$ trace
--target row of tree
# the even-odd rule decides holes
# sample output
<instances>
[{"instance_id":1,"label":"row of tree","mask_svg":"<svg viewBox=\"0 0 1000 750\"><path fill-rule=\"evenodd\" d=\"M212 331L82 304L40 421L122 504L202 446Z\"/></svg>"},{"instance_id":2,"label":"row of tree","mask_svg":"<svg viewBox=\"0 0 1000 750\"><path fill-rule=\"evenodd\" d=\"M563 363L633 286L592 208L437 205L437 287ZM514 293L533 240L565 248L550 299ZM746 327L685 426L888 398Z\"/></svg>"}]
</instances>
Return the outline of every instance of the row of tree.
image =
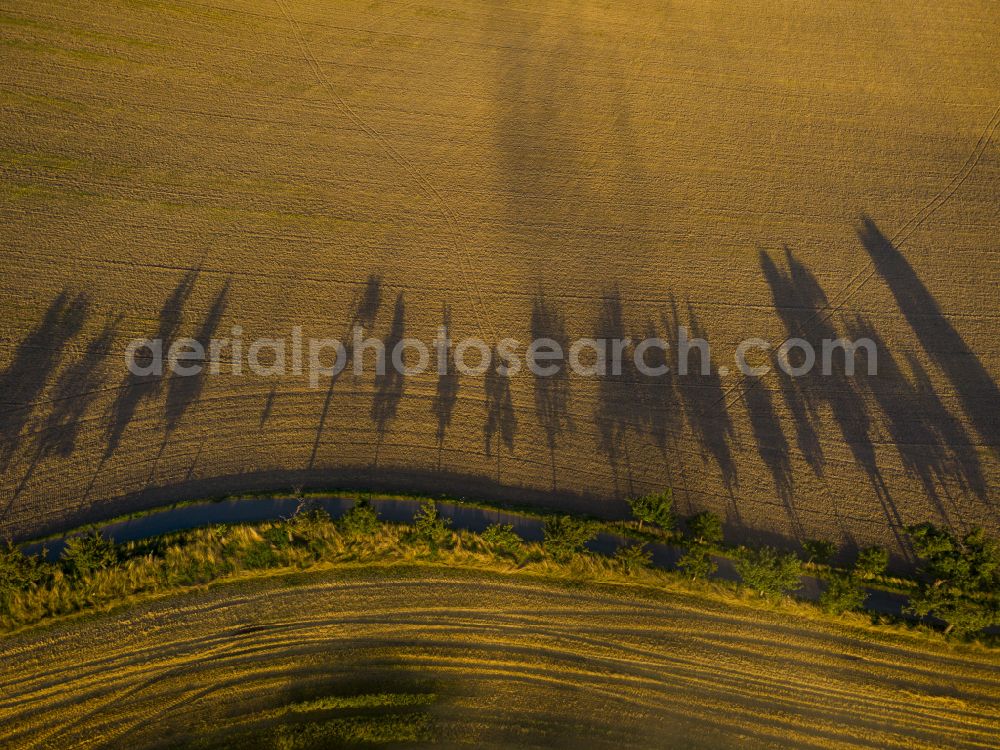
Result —
<instances>
[{"instance_id":1,"label":"row of tree","mask_svg":"<svg viewBox=\"0 0 1000 750\"><path fill-rule=\"evenodd\" d=\"M743 585L768 598L780 597L798 589L806 566L824 582L819 604L830 613L863 610L868 595L865 584L885 574L890 557L882 547L863 548L851 566L837 568L830 564L838 549L830 542L818 539L804 542L802 556L768 547L725 547L722 519L707 510L677 523L670 491L634 498L630 503L640 532L684 547L676 568L691 579L707 579L717 571L719 555L731 558ZM947 632L969 635L1000 623L1000 543L978 528L961 537L928 523L907 528L908 537L921 565L910 595L909 611L915 616L936 618L944 623ZM51 565L38 556L26 556L11 546L0 548L0 615L5 614L12 595L41 585L55 574L78 580L119 562L119 548L96 531L69 538L58 563ZM601 526L582 518L561 514L544 518L542 551L554 560L564 564L583 552L597 534ZM435 548L448 547L456 542L448 518L441 517L434 501L424 500L414 518L410 536ZM381 525L376 512L368 502L359 502L336 522L343 536L358 540L375 535ZM509 524L492 524L479 537L499 554L521 560L527 552L524 542ZM614 556L628 573L651 565L652 555L644 541L621 545ZM331 521L321 510L297 515L295 529ZM251 566L268 567L268 555L281 539L267 539L261 545Z\"/></svg>"},{"instance_id":2,"label":"row of tree","mask_svg":"<svg viewBox=\"0 0 1000 750\"><path fill-rule=\"evenodd\" d=\"M802 557L770 547L724 549L723 521L716 515L706 511L687 518L683 535L676 535L677 519L674 513L672 491L632 498L630 505L640 531L646 523L658 528L665 539L682 543L686 549L678 564L679 569L694 579L707 578L718 569L713 554L730 554L743 584L767 596L781 596L800 587L804 564L809 565L825 583L819 603L824 610L835 614L863 609L867 598L865 582L877 580L886 573L889 562L888 551L878 546L860 549L852 565L846 568L835 568L830 564L837 552L837 546L826 540L804 541ZM920 561L907 612L921 618L931 617L943 622L947 633L973 634L1000 623L1000 542L977 527L962 537L928 523L906 527L906 534L913 551Z\"/></svg>"}]
</instances>

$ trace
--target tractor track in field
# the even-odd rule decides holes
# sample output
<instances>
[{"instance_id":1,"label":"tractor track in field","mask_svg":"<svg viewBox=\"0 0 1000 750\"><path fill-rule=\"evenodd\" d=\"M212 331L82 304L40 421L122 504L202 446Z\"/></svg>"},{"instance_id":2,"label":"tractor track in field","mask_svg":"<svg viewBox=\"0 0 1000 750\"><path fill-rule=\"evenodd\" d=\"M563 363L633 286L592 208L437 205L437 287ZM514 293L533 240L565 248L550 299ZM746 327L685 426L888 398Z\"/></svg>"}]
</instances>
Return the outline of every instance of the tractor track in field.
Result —
<instances>
[{"instance_id":1,"label":"tractor track in field","mask_svg":"<svg viewBox=\"0 0 1000 750\"><path fill-rule=\"evenodd\" d=\"M226 728L228 720L209 718L251 699L238 725L272 716L283 700L280 690L253 688L293 679L305 684L355 679L364 672L414 672L436 681L444 698L438 720L465 724L506 722L565 733L599 704L617 709L592 715L620 743L620 732L642 747L666 730L684 735L698 725L718 738L736 735L752 745L797 744L807 737L825 747L929 746L944 736L956 747L975 746L1000 728L987 709L999 699L991 664L941 647L893 639L872 642L839 625L791 624L777 613L721 606L690 596L618 599L608 588L599 592L485 574L428 569L398 572L314 573L290 589L280 579L250 580L143 604L133 611L64 622L0 639L7 655L0 677L6 693L0 704L4 740L10 748L69 741L85 746L128 733L133 748L169 733L179 742L187 726ZM78 664L74 645L101 641L102 655ZM50 723L55 709L78 706L66 722ZM947 697L936 698L931 686L950 682Z\"/></svg>"}]
</instances>

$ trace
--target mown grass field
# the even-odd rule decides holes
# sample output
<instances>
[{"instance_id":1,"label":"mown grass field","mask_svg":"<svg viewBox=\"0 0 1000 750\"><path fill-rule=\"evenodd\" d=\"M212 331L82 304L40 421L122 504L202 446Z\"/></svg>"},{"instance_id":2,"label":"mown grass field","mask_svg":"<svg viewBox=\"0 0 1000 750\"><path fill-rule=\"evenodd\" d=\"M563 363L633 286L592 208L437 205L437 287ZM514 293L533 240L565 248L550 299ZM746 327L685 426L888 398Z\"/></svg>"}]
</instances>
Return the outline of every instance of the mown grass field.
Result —
<instances>
[{"instance_id":1,"label":"mown grass field","mask_svg":"<svg viewBox=\"0 0 1000 750\"><path fill-rule=\"evenodd\" d=\"M991 1L832 3L737 8L728 2L666 3L421 1L410 3L298 0L11 0L0 13L0 533L20 538L159 502L262 487L365 486L543 501L607 515L623 514L625 496L673 485L681 512L709 509L725 514L731 533L770 541L823 537L848 545L897 544L901 527L929 519L962 530L978 523L996 531L1000 473L998 159L1000 11ZM629 377L571 381L563 392L522 373L511 380L509 402L480 378L441 380L434 373L387 383L367 375L311 390L306 378L212 377L137 383L126 378L121 349L133 336L223 336L239 324L247 340L303 327L306 335L341 337L358 320L379 337L414 336L429 341L445 319L455 338L663 334L680 322L713 342L715 367L732 366L733 349L742 338L868 334L883 343L879 379L744 382L733 374L649 384Z\"/></svg>"},{"instance_id":2,"label":"mown grass field","mask_svg":"<svg viewBox=\"0 0 1000 750\"><path fill-rule=\"evenodd\" d=\"M585 745L589 747L988 747L999 736L1000 666L994 652L878 632L865 626L796 620L766 608L718 602L696 593L654 594L639 587L583 585L425 565L400 565L356 570L318 571L248 579L190 594L159 599L123 611L71 619L2 638L0 741L7 747L325 747L361 739L417 746L543 747Z\"/></svg>"}]
</instances>

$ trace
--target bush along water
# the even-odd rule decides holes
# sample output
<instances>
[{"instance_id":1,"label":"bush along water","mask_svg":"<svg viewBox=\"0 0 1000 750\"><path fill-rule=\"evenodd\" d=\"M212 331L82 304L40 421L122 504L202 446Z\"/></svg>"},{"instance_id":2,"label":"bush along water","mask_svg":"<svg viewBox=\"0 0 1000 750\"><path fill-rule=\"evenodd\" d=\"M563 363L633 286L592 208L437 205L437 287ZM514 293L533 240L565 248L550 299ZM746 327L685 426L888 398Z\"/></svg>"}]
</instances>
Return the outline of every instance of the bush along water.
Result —
<instances>
[{"instance_id":1,"label":"bush along water","mask_svg":"<svg viewBox=\"0 0 1000 750\"><path fill-rule=\"evenodd\" d=\"M454 530L432 500L424 500L410 525L382 523L371 504L361 499L335 522L325 511L305 505L290 519L251 525L213 526L120 545L93 529L69 537L59 561L47 562L45 553L28 557L12 545L0 546L0 626L9 629L89 608L115 606L135 596L207 584L213 581L276 570L329 565L371 564L427 561L509 571L521 569L546 576L621 581L636 577L651 585L711 578L721 557L729 557L741 579L739 586L772 603L798 590L804 570L817 575L823 584L818 607L832 615L865 610L866 583L885 579L888 554L879 547L863 548L850 568L834 568L829 564L837 549L824 540L807 540L802 558L770 547L724 546L722 519L708 511L687 518L673 538L685 548L674 573L651 567L653 556L644 541L646 532L620 546L611 558L589 553L586 547L602 527L601 523L569 515L544 516L542 543L526 543L509 524L494 523L479 534ZM1000 543L977 528L961 537L926 523L906 530L920 562L917 580L910 582L909 615L941 622L946 633L966 638L999 623ZM664 531L676 529L669 493L637 504L644 523Z\"/></svg>"}]
</instances>

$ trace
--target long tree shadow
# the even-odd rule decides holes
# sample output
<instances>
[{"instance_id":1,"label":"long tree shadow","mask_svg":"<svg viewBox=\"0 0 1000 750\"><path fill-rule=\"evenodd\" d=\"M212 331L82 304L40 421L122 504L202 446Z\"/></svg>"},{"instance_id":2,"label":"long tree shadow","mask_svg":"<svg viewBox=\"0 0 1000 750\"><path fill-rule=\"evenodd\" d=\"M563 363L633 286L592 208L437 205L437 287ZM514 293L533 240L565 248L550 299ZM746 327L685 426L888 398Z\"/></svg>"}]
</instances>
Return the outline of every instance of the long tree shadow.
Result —
<instances>
[{"instance_id":1,"label":"long tree shadow","mask_svg":"<svg viewBox=\"0 0 1000 750\"><path fill-rule=\"evenodd\" d=\"M817 311L827 307L827 298L817 280L795 258L786 246L785 255L789 270L787 274L780 271L766 252L760 251L759 261L766 280L769 285L776 310L784 324L787 338L803 338L810 342L808 326L818 317ZM796 440L799 450L816 475L821 477L825 461L815 425L819 422L818 407L823 397L816 394L816 384L812 378L793 378L777 365L776 359L772 364L772 370L777 374L784 400L795 423Z\"/></svg>"},{"instance_id":2,"label":"long tree shadow","mask_svg":"<svg viewBox=\"0 0 1000 750\"><path fill-rule=\"evenodd\" d=\"M21 444L22 433L46 384L59 363L65 346L81 330L89 305L89 298L83 293L73 295L64 290L50 304L38 327L24 338L15 352L11 363L0 376L0 471L5 472Z\"/></svg>"},{"instance_id":3,"label":"long tree shadow","mask_svg":"<svg viewBox=\"0 0 1000 750\"><path fill-rule=\"evenodd\" d=\"M210 346L226 309L232 280L228 279L217 294L193 338L204 354L199 358L186 361L185 366L197 368L194 373L185 375L173 374L166 378L167 386L165 409L165 432L159 451L154 459L150 474L151 479L155 474L157 465L170 439L188 410L199 400L208 375Z\"/></svg>"},{"instance_id":4,"label":"long tree shadow","mask_svg":"<svg viewBox=\"0 0 1000 750\"><path fill-rule=\"evenodd\" d=\"M574 429L569 409L571 395L569 371L564 364L556 373L547 376L534 373L534 399L536 415L545 435L550 460L552 489L556 491L557 485L555 456L559 440L564 431ZM565 318L554 305L548 302L542 293L538 292L533 300L530 326L532 341L548 339L556 343L564 353L568 353L570 344L565 325Z\"/></svg>"},{"instance_id":5,"label":"long tree shadow","mask_svg":"<svg viewBox=\"0 0 1000 750\"><path fill-rule=\"evenodd\" d=\"M790 447L783 430L771 396L771 391L754 377L745 375L742 387L743 400L749 416L752 431L758 453L771 475L778 496L784 504L797 538L803 538L803 530L793 504L793 473L790 457Z\"/></svg>"},{"instance_id":6,"label":"long tree shadow","mask_svg":"<svg viewBox=\"0 0 1000 750\"><path fill-rule=\"evenodd\" d=\"M326 392L307 467L310 471L315 464L333 397L335 387L353 359L353 329L357 326L367 330L372 327L381 304L382 279L380 275L369 274L363 289L354 302L352 314L345 333L341 340L345 350L345 368L332 376Z\"/></svg>"},{"instance_id":7,"label":"long tree shadow","mask_svg":"<svg viewBox=\"0 0 1000 750\"><path fill-rule=\"evenodd\" d=\"M164 375L153 372L148 374L136 374L130 371L124 378L110 410L103 461L108 459L116 450L126 429L133 419L139 406L143 401L158 397L164 386ZM175 338L182 322L183 310L192 291L199 271L191 270L185 274L164 303L159 313L157 330L148 338L162 342L164 357ZM152 357L152 351L142 357L137 351L135 359L138 364L148 365Z\"/></svg>"},{"instance_id":8,"label":"long tree shadow","mask_svg":"<svg viewBox=\"0 0 1000 750\"><path fill-rule=\"evenodd\" d=\"M44 421L39 436L38 448L41 457L55 455L66 457L72 453L79 435L85 413L94 402L107 379L108 359L113 347L122 316L118 315L108 321L99 333L91 339L83 355L59 374L53 389L52 409Z\"/></svg>"},{"instance_id":9,"label":"long tree shadow","mask_svg":"<svg viewBox=\"0 0 1000 750\"><path fill-rule=\"evenodd\" d=\"M501 444L506 447L509 453L513 453L514 443L518 425L516 413L513 404L510 383L510 374L498 350L494 347L484 379L486 418L484 424L484 443L487 456L493 456L495 451L497 466L497 481L500 482L501 468Z\"/></svg>"},{"instance_id":10,"label":"long tree shadow","mask_svg":"<svg viewBox=\"0 0 1000 750\"><path fill-rule=\"evenodd\" d=\"M187 364L200 366L195 374L182 376L174 375L168 379L165 411L167 436L174 432L187 410L198 400L204 387L208 368L207 354L212 340L226 310L232 281L227 280L214 299L206 315L193 338L207 355L198 361L192 360Z\"/></svg>"},{"instance_id":11,"label":"long tree shadow","mask_svg":"<svg viewBox=\"0 0 1000 750\"><path fill-rule=\"evenodd\" d=\"M452 357L446 355L444 363L438 361L438 376L435 395L431 404L431 410L436 419L437 466L440 470L442 454L446 433L451 423L455 406L457 401L460 384L457 368ZM452 326L450 308L446 303L443 308L440 334L447 343L443 348L446 353L450 351L450 345Z\"/></svg>"},{"instance_id":12,"label":"long tree shadow","mask_svg":"<svg viewBox=\"0 0 1000 750\"><path fill-rule=\"evenodd\" d=\"M566 174L583 174L585 167L581 162L579 149L566 147L576 120L573 109L586 99L581 90L577 66L560 63L572 35L579 26L579 19L569 16L562 20L563 28L552 50L550 37L543 45L537 37L545 32L538 26L537 19L499 4L489 17L489 22L483 29L485 39L497 50L493 93L495 108L493 136L497 154L502 160L507 214L514 225L536 219L539 209L538 195L558 194L567 199L565 211L582 211L572 199L586 194L586 179L565 179Z\"/></svg>"},{"instance_id":13,"label":"long tree shadow","mask_svg":"<svg viewBox=\"0 0 1000 750\"><path fill-rule=\"evenodd\" d=\"M776 360L772 357L771 366L779 384L779 388L794 423L796 444L802 456L817 477L823 477L824 457L822 447L816 427L819 421L817 409L817 399L803 389L803 383L798 379L791 376L778 366Z\"/></svg>"},{"instance_id":14,"label":"long tree shadow","mask_svg":"<svg viewBox=\"0 0 1000 750\"><path fill-rule=\"evenodd\" d=\"M934 389L927 371L912 353L907 352L904 356L914 379L914 389L920 412L924 415L926 422L952 457L952 478L959 482L960 487L975 493L981 500L989 502L989 495L979 456L970 436L960 420L948 410Z\"/></svg>"},{"instance_id":15,"label":"long tree shadow","mask_svg":"<svg viewBox=\"0 0 1000 750\"><path fill-rule=\"evenodd\" d=\"M915 376L913 381L902 371L889 347L867 319L859 316L849 325L849 335L854 341L868 337L877 347L877 375L869 375L867 356L864 349L859 350L859 372L865 386L884 416L887 430L907 473L918 478L926 494L934 504L942 520L949 525L953 525L941 494L949 491L945 480L952 479L963 489L969 489L985 500L986 490L978 458L961 423L948 413L931 386L926 372L913 357L908 363Z\"/></svg>"},{"instance_id":16,"label":"long tree shadow","mask_svg":"<svg viewBox=\"0 0 1000 750\"><path fill-rule=\"evenodd\" d=\"M49 412L35 433L35 451L24 474L3 510L2 518L5 520L41 462L50 455L67 456L71 454L80 429L82 417L103 382L103 365L112 342L117 321L114 321L89 344L83 357L62 371L52 387ZM62 333L68 336L76 335L83 323L88 305L86 295L78 295L75 302L69 302L62 317L68 326ZM37 404L32 403L25 406L22 413L26 419ZM54 354L61 358L62 343ZM49 378L45 373L41 386Z\"/></svg>"},{"instance_id":17,"label":"long tree shadow","mask_svg":"<svg viewBox=\"0 0 1000 750\"><path fill-rule=\"evenodd\" d=\"M685 418L698 443L703 458L710 457L719 469L724 486L732 501L735 517L739 523L740 514L733 495L733 490L738 480L736 466L731 447L736 441L735 428L727 407L718 369L709 356L707 368L702 366L701 358L697 348L691 348L687 374L678 372L678 391L683 402ZM690 304L687 306L688 334L690 340L699 339L708 341L708 334ZM679 347L678 333L681 323L678 309L674 302L671 313L672 319L668 327L671 349L676 352Z\"/></svg>"},{"instance_id":18,"label":"long tree shadow","mask_svg":"<svg viewBox=\"0 0 1000 750\"><path fill-rule=\"evenodd\" d=\"M782 378L781 382L789 408L796 420L810 420L807 424L797 423L796 428L800 449L813 466L822 466L823 458L810 441L814 428L812 422L819 424L819 406L827 406L854 460L865 472L902 550L907 549L900 535L902 520L893 502L879 466L870 434L871 419L864 396L846 371L846 358L832 357L830 373L824 374L818 365L799 377ZM787 338L800 338L808 342L817 353L822 352L822 341L840 339L828 316L829 304L827 297L816 277L785 246L784 251L788 272L780 270L766 252L760 252L760 266L771 291L775 308L784 325ZM794 368L802 365L804 354L798 349L789 354L788 363ZM775 361L774 370L781 370Z\"/></svg>"},{"instance_id":19,"label":"long tree shadow","mask_svg":"<svg viewBox=\"0 0 1000 750\"><path fill-rule=\"evenodd\" d=\"M626 495L634 495L631 459L628 438L629 430L642 430L644 422L638 390L638 373L634 365L632 346L622 347L620 357L615 356L615 342L628 339L621 296L618 290L614 289L604 295L599 312L593 338L605 343L604 356L597 379L598 393L594 416L598 450L607 458L612 470L617 494L621 494L621 465L624 461L626 476Z\"/></svg>"},{"instance_id":20,"label":"long tree shadow","mask_svg":"<svg viewBox=\"0 0 1000 750\"><path fill-rule=\"evenodd\" d=\"M639 372L637 376L641 406L640 415L642 429L650 436L663 458L667 470L670 487L675 485L674 469L670 454L676 447L682 429L683 413L676 381L676 359L673 348L669 346L670 333L660 336L654 322L648 320L644 336L648 340L659 338L665 342L665 347L652 346L643 353L643 360L649 371L645 373Z\"/></svg>"},{"instance_id":21,"label":"long tree shadow","mask_svg":"<svg viewBox=\"0 0 1000 750\"><path fill-rule=\"evenodd\" d=\"M921 280L905 257L880 230L871 217L863 216L857 232L876 269L893 294L900 309L930 358L948 377L967 417L986 445L1000 457L1000 389L976 355L946 317L937 301Z\"/></svg>"},{"instance_id":22,"label":"long tree shadow","mask_svg":"<svg viewBox=\"0 0 1000 750\"><path fill-rule=\"evenodd\" d=\"M393 364L392 353L397 345L405 336L405 306L403 294L401 291L397 296L390 330L383 340L385 355L385 364L384 371L375 375L374 392L370 415L376 429L377 437L374 460L374 465L377 467L382 444L392 422L396 418L399 404L403 394L405 383L404 373Z\"/></svg>"}]
</instances>

